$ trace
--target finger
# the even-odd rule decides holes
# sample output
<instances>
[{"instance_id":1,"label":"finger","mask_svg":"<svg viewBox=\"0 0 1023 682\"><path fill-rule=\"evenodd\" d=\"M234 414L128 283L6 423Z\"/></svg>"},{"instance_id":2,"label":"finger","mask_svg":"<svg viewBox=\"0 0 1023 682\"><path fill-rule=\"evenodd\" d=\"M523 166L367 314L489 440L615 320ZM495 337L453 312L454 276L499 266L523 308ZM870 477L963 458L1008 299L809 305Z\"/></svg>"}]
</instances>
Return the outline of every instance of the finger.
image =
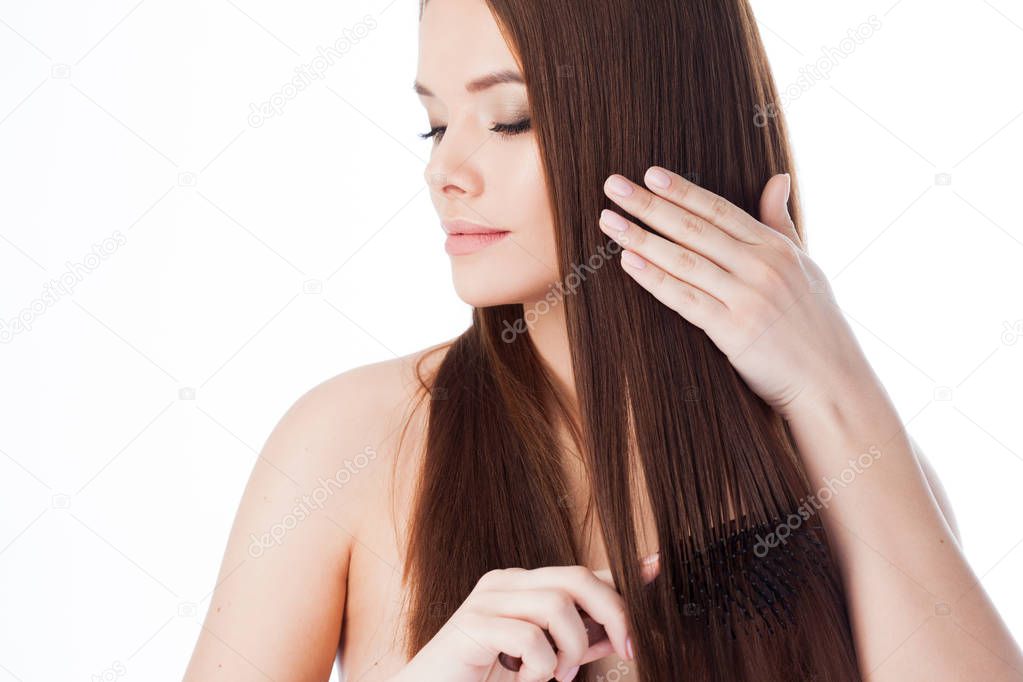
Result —
<instances>
[{"instance_id":1,"label":"finger","mask_svg":"<svg viewBox=\"0 0 1023 682\"><path fill-rule=\"evenodd\" d=\"M737 293L742 287L740 282L731 274L699 253L646 230L613 211L606 209L601 214L600 226L603 232L612 238L620 245L640 255L678 279L683 280L717 299L727 307L729 301L734 301Z\"/></svg>"},{"instance_id":2,"label":"finger","mask_svg":"<svg viewBox=\"0 0 1023 682\"><path fill-rule=\"evenodd\" d=\"M652 581L659 573L660 569L659 552L648 556L641 563L641 574L644 584ZM593 571L595 576L614 588L614 580L609 567L604 569L597 569Z\"/></svg>"},{"instance_id":3,"label":"finger","mask_svg":"<svg viewBox=\"0 0 1023 682\"><path fill-rule=\"evenodd\" d=\"M609 177L604 186L605 194L625 210L664 237L680 245L697 251L726 270L733 272L740 268L747 258L742 249L744 242L720 227L715 225L668 198L663 198L617 174ZM620 193L626 189L628 193L624 195Z\"/></svg>"},{"instance_id":4,"label":"finger","mask_svg":"<svg viewBox=\"0 0 1023 682\"><path fill-rule=\"evenodd\" d=\"M652 192L700 217L723 230L736 239L754 245L760 245L764 240L761 231L764 227L753 217L724 198L679 175L659 166L653 166L645 173L644 180ZM660 186L656 181L661 174L667 177L667 186Z\"/></svg>"},{"instance_id":5,"label":"finger","mask_svg":"<svg viewBox=\"0 0 1023 682\"><path fill-rule=\"evenodd\" d=\"M522 661L518 674L520 679L538 680L544 682L552 677L558 661L552 646L541 628L530 622L513 618L498 617L488 620L486 637L493 647Z\"/></svg>"},{"instance_id":6,"label":"finger","mask_svg":"<svg viewBox=\"0 0 1023 682\"><path fill-rule=\"evenodd\" d=\"M586 625L587 634L590 645L586 650L577 664L581 665L604 657L614 652L614 646L608 638L605 629L586 614L581 612L583 621ZM502 652L498 657L498 662L508 670L516 671L522 666L522 660Z\"/></svg>"},{"instance_id":7,"label":"finger","mask_svg":"<svg viewBox=\"0 0 1023 682\"><path fill-rule=\"evenodd\" d=\"M570 593L575 602L595 621L603 626L616 651L623 659L627 658L626 640L628 636L628 628L625 616L626 606L623 598L614 588L596 577L593 571L583 566L549 566L535 569L522 573L512 573L505 578L510 584L503 589L528 589L551 588L562 589Z\"/></svg>"},{"instance_id":8,"label":"finger","mask_svg":"<svg viewBox=\"0 0 1023 682\"><path fill-rule=\"evenodd\" d=\"M801 241L789 212L788 203L791 192L791 175L787 173L773 176L766 185L760 201L760 221L765 225L787 237L802 248Z\"/></svg>"},{"instance_id":9,"label":"finger","mask_svg":"<svg viewBox=\"0 0 1023 682\"><path fill-rule=\"evenodd\" d=\"M580 665L601 659L615 652L614 646L609 639L603 638L589 648L582 658Z\"/></svg>"},{"instance_id":10,"label":"finger","mask_svg":"<svg viewBox=\"0 0 1023 682\"><path fill-rule=\"evenodd\" d=\"M579 664L590 645L588 634L580 613L572 597L566 591L551 589L525 590L489 592L481 596L478 606L489 613L503 617L512 617L531 622L548 631L554 641L558 663L554 676L560 679L573 667Z\"/></svg>"},{"instance_id":11,"label":"finger","mask_svg":"<svg viewBox=\"0 0 1023 682\"><path fill-rule=\"evenodd\" d=\"M641 574L644 584L651 582L659 575L661 566L659 552L652 555L645 560L641 568Z\"/></svg>"},{"instance_id":12,"label":"finger","mask_svg":"<svg viewBox=\"0 0 1023 682\"><path fill-rule=\"evenodd\" d=\"M659 551L643 559L640 566L640 571L641 579L644 585L651 583L660 573L660 568ZM609 567L605 569L599 569L594 571L595 576L609 585L614 586L614 580ZM628 651L625 658L629 658Z\"/></svg>"},{"instance_id":13,"label":"finger","mask_svg":"<svg viewBox=\"0 0 1023 682\"><path fill-rule=\"evenodd\" d=\"M622 267L632 278L664 304L707 333L713 340L717 337L727 320L729 310L722 302L698 288L678 279L629 250L624 250L621 257Z\"/></svg>"}]
</instances>

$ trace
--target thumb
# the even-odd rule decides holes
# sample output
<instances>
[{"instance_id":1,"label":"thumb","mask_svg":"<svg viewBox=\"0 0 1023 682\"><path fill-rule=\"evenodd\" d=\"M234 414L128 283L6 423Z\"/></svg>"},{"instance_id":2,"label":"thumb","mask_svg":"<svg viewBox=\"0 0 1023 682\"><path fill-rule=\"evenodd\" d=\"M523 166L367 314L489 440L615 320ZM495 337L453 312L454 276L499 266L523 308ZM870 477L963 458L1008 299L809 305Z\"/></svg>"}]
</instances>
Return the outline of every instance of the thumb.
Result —
<instances>
[{"instance_id":1,"label":"thumb","mask_svg":"<svg viewBox=\"0 0 1023 682\"><path fill-rule=\"evenodd\" d=\"M660 567L659 552L657 552L645 558L641 567L641 572L644 584L651 582L660 572Z\"/></svg>"},{"instance_id":2,"label":"thumb","mask_svg":"<svg viewBox=\"0 0 1023 682\"><path fill-rule=\"evenodd\" d=\"M651 582L660 572L659 551L643 559L641 563L641 575L644 584ZM593 570L594 575L612 587L614 583L610 568Z\"/></svg>"},{"instance_id":3,"label":"thumb","mask_svg":"<svg viewBox=\"0 0 1023 682\"><path fill-rule=\"evenodd\" d=\"M791 192L791 177L789 173L773 176L768 182L762 195L760 203L760 221L764 224L779 232L792 240L797 244L801 244L788 208L788 202Z\"/></svg>"}]
</instances>

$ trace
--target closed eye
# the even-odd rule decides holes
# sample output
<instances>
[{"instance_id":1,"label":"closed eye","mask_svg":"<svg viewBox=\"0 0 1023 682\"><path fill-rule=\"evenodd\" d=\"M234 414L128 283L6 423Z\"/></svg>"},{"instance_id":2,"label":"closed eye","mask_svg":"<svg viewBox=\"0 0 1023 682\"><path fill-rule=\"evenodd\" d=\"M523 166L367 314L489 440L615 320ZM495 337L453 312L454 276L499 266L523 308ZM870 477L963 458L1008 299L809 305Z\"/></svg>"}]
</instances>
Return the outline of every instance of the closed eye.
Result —
<instances>
[{"instance_id":1,"label":"closed eye","mask_svg":"<svg viewBox=\"0 0 1023 682\"><path fill-rule=\"evenodd\" d=\"M442 131L447 128L444 126L436 126L431 128L429 132L425 133L420 133L417 135L421 138L426 139L432 138L436 136L442 136Z\"/></svg>"},{"instance_id":2,"label":"closed eye","mask_svg":"<svg viewBox=\"0 0 1023 682\"><path fill-rule=\"evenodd\" d=\"M490 130L505 137L509 137L523 133L531 129L531 120L528 118L510 124L496 123ZM446 126L435 126L425 133L419 133L418 136L423 139L435 138L439 141L443 136Z\"/></svg>"},{"instance_id":3,"label":"closed eye","mask_svg":"<svg viewBox=\"0 0 1023 682\"><path fill-rule=\"evenodd\" d=\"M504 136L513 136L527 131L531 129L531 121L528 117L512 124L503 124L499 123L489 130L499 133Z\"/></svg>"}]
</instances>

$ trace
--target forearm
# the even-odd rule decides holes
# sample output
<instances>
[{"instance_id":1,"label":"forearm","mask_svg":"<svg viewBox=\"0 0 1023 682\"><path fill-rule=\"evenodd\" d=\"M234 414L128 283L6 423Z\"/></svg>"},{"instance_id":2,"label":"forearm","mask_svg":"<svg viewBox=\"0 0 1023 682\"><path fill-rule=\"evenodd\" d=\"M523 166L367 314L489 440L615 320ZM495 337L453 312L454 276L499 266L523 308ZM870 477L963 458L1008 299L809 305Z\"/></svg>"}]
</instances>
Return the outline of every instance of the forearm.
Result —
<instances>
[{"instance_id":1,"label":"forearm","mask_svg":"<svg viewBox=\"0 0 1023 682\"><path fill-rule=\"evenodd\" d=\"M876 680L951 679L1023 680L1023 655L964 557L930 491L893 404L873 372L866 367L824 396L786 418L814 491L820 491L820 513L840 564L863 678Z\"/></svg>"}]
</instances>

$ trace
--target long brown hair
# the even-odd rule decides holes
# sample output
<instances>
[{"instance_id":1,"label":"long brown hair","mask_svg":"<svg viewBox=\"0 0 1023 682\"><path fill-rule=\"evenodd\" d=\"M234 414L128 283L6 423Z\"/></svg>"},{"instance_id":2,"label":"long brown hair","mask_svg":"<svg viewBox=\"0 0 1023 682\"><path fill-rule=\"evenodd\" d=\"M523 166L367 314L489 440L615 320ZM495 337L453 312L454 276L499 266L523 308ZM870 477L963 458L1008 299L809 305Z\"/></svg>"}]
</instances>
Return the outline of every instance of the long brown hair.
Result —
<instances>
[{"instance_id":1,"label":"long brown hair","mask_svg":"<svg viewBox=\"0 0 1023 682\"><path fill-rule=\"evenodd\" d=\"M790 548L777 553L775 569L787 585L801 585L785 602L794 619L786 628L728 628L718 620L693 617L694 594L706 594L742 573L739 564L700 562L705 548L734 536L733 519L762 527L790 514L809 493L809 485L786 423L748 387L706 334L650 295L615 264L593 274L563 300L578 406L563 401L528 334L502 335L510 327L522 328L523 304L474 308L472 326L451 343L432 377L419 377L430 397L425 447L411 514L404 575L409 605L405 647L409 658L428 642L489 569L581 563L565 499L564 447L556 436L558 424L568 424L577 438L615 584L628 604L638 672L643 680L860 680L839 571L833 562L802 562ZM772 106L778 95L748 0L485 0L523 69L552 207L562 276L610 246L596 226L601 208L616 208L603 194L604 179L614 172L638 180L651 164L673 169L757 217L760 194L771 175L793 170L784 115ZM649 500L660 554L661 572L649 589L640 578L635 490L638 481ZM788 207L804 244L795 176ZM831 554L822 525L804 524L830 559Z\"/></svg>"}]
</instances>

